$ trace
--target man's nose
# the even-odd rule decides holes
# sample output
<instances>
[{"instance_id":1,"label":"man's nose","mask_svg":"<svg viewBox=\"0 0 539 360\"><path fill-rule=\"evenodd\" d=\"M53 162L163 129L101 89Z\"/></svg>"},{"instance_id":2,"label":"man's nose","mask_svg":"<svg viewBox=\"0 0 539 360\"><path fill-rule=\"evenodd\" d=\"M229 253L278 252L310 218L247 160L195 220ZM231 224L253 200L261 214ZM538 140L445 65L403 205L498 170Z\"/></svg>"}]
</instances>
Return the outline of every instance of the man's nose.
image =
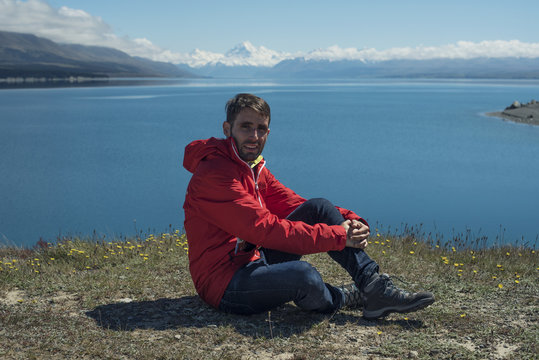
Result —
<instances>
[{"instance_id":1,"label":"man's nose","mask_svg":"<svg viewBox=\"0 0 539 360\"><path fill-rule=\"evenodd\" d=\"M254 138L256 139L260 137L258 131L259 130L255 128L251 128L250 131L250 132L249 136Z\"/></svg>"}]
</instances>

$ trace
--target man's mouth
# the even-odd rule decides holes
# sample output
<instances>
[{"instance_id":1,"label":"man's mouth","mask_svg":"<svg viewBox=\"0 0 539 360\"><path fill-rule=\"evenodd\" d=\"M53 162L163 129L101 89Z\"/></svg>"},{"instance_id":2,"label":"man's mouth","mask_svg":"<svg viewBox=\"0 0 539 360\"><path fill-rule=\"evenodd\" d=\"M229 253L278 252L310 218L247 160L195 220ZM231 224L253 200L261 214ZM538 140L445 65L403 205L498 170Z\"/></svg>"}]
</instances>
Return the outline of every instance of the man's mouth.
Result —
<instances>
[{"instance_id":1,"label":"man's mouth","mask_svg":"<svg viewBox=\"0 0 539 360\"><path fill-rule=\"evenodd\" d=\"M257 151L258 147L258 145L256 144L245 144L244 147L246 150L251 151Z\"/></svg>"}]
</instances>

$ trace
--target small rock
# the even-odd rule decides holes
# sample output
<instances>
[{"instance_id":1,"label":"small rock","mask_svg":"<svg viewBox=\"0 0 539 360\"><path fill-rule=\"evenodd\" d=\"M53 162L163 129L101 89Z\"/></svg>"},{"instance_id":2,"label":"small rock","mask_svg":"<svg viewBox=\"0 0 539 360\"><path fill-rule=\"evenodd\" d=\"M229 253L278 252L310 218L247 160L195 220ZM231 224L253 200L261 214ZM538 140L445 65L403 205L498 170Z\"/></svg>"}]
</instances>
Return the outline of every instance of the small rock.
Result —
<instances>
[{"instance_id":1,"label":"small rock","mask_svg":"<svg viewBox=\"0 0 539 360\"><path fill-rule=\"evenodd\" d=\"M522 106L520 102L516 101L514 101L511 105L505 108L505 110L511 110L520 108Z\"/></svg>"},{"instance_id":2,"label":"small rock","mask_svg":"<svg viewBox=\"0 0 539 360\"><path fill-rule=\"evenodd\" d=\"M417 358L419 357L419 353L416 351L410 351L409 356L411 358Z\"/></svg>"},{"instance_id":3,"label":"small rock","mask_svg":"<svg viewBox=\"0 0 539 360\"><path fill-rule=\"evenodd\" d=\"M357 339L351 336L346 337L348 338L348 341L353 342L357 342Z\"/></svg>"}]
</instances>

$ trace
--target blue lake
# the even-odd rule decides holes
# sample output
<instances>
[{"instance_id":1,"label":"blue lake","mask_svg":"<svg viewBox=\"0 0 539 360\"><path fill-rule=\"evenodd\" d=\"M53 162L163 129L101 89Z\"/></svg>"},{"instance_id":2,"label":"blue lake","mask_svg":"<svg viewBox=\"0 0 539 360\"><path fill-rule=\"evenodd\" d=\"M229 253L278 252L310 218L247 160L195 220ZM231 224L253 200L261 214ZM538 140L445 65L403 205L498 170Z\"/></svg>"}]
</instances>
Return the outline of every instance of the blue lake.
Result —
<instances>
[{"instance_id":1,"label":"blue lake","mask_svg":"<svg viewBox=\"0 0 539 360\"><path fill-rule=\"evenodd\" d=\"M160 232L183 227L183 198L190 174L182 168L183 149L192 140L220 135L225 102L237 92L251 92L266 98L272 109L271 131L264 153L269 169L285 184L304 197L325 197L364 216L373 227L396 229L421 224L424 231L443 235L445 239L468 232L474 238L486 236L489 243L536 244L539 231L539 126L517 124L485 116L485 112L501 110L515 100L525 102L539 98L539 81L459 81L381 80L300 82L196 80L192 81L171 81L143 86L0 90L0 244L31 246L41 238L50 242L63 235L133 236L136 231Z\"/></svg>"}]
</instances>

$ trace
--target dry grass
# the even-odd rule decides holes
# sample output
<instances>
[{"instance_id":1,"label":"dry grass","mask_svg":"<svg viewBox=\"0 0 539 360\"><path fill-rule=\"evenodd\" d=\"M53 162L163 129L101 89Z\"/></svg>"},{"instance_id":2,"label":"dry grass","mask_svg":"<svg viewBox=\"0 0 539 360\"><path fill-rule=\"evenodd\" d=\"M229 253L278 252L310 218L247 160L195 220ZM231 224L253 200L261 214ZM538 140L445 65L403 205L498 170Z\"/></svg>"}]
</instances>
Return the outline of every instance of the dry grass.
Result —
<instances>
[{"instance_id":1,"label":"dry grass","mask_svg":"<svg viewBox=\"0 0 539 360\"><path fill-rule=\"evenodd\" d=\"M0 247L0 358L15 359L72 358L93 359L325 359L432 358L477 359L496 358L533 359L538 352L539 268L537 252L531 247L510 247L473 250L462 245L459 239L444 247L437 246L412 231L404 235L373 234L367 251L379 263L382 270L404 281L394 280L399 287L413 290L424 289L434 292L437 300L432 306L413 314L393 314L381 321L365 321L360 310L343 310L330 316L301 311L292 304L287 304L269 313L246 317L219 313L205 305L196 295L188 271L185 237L177 232L139 239L87 241L79 239L63 239L54 245L44 244L31 250ZM337 284L349 282L347 275L324 254L305 257L319 269L326 281Z\"/></svg>"}]
</instances>

